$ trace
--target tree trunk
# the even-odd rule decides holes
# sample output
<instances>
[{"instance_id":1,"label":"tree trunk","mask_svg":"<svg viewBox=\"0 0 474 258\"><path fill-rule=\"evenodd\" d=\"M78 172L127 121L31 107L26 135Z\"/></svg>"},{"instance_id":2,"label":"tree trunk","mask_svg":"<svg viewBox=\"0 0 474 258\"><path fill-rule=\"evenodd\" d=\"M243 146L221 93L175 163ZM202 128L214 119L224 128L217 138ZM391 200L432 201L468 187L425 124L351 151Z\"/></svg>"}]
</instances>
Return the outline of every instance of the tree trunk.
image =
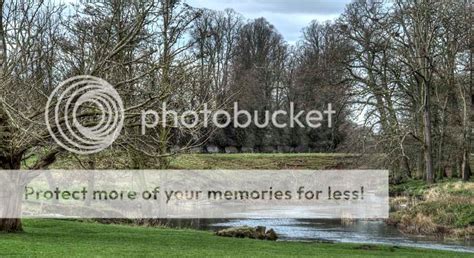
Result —
<instances>
[{"instance_id":1,"label":"tree trunk","mask_svg":"<svg viewBox=\"0 0 474 258\"><path fill-rule=\"evenodd\" d=\"M18 211L21 211L21 201L19 201L18 196L12 196L13 191L9 191L8 187L14 187L16 186L11 184L9 185L0 185L0 232L22 232L22 224ZM21 155L16 155L12 154L11 141L13 130L10 124L9 119L1 104L0 106L0 170L20 169L21 163ZM8 184L8 181L4 181L0 184Z\"/></svg>"},{"instance_id":2,"label":"tree trunk","mask_svg":"<svg viewBox=\"0 0 474 258\"><path fill-rule=\"evenodd\" d=\"M425 83L424 109L423 113L424 131L424 149L425 169L426 183L430 184L434 183L433 164L432 155L432 149L431 126L431 122L430 99L430 84Z\"/></svg>"},{"instance_id":3,"label":"tree trunk","mask_svg":"<svg viewBox=\"0 0 474 258\"><path fill-rule=\"evenodd\" d=\"M21 195L18 190L19 188L15 185L11 183L10 188L18 188L14 190L8 190L9 187L2 188L0 194L1 205L0 208L0 232L23 232L22 223L20 218L21 212Z\"/></svg>"},{"instance_id":4,"label":"tree trunk","mask_svg":"<svg viewBox=\"0 0 474 258\"><path fill-rule=\"evenodd\" d=\"M471 170L469 160L470 160L471 142L471 126L470 124L471 114L469 111L472 109L470 104L465 94L461 94L463 102L463 127L462 150L462 157L461 172L461 176L463 181L468 181L470 178ZM460 93L463 93L462 88Z\"/></svg>"},{"instance_id":5,"label":"tree trunk","mask_svg":"<svg viewBox=\"0 0 474 258\"><path fill-rule=\"evenodd\" d=\"M469 155L470 155L469 151L464 151L462 163L462 180L464 181L468 181L470 178L471 170L469 162Z\"/></svg>"},{"instance_id":6,"label":"tree trunk","mask_svg":"<svg viewBox=\"0 0 474 258\"><path fill-rule=\"evenodd\" d=\"M20 218L4 218L0 219L0 232L15 233L19 232L23 232L22 222Z\"/></svg>"},{"instance_id":7,"label":"tree trunk","mask_svg":"<svg viewBox=\"0 0 474 258\"><path fill-rule=\"evenodd\" d=\"M469 32L469 37L470 53L469 70L470 70L468 94L469 97L464 99L466 104L465 107L464 117L465 119L465 135L467 139L465 139L465 147L463 155L462 174L462 180L467 182L470 178L471 170L469 161L471 152L471 135L472 133L471 122L473 111L474 100L473 87L473 58L474 44L472 41L473 36L472 33L472 28ZM472 5L468 5L471 12L469 12L469 19L472 23ZM471 100L469 103L467 99Z\"/></svg>"},{"instance_id":8,"label":"tree trunk","mask_svg":"<svg viewBox=\"0 0 474 258\"><path fill-rule=\"evenodd\" d=\"M20 182L19 178L20 174L18 173L4 173L4 177L2 174L2 181L0 185L0 232L21 232L23 231L21 219L20 220L21 212L21 194L18 189L21 189L18 186ZM12 169L9 164L0 164L0 169ZM18 165L20 164L18 161Z\"/></svg>"}]
</instances>

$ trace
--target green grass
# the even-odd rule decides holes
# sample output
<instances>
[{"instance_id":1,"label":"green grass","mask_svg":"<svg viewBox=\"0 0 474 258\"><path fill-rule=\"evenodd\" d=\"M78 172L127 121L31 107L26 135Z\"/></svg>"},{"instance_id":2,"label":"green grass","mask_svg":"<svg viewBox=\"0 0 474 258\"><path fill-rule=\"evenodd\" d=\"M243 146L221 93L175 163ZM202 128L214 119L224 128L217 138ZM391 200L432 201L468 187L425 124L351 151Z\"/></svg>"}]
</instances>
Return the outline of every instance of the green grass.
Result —
<instances>
[{"instance_id":1,"label":"green grass","mask_svg":"<svg viewBox=\"0 0 474 258\"><path fill-rule=\"evenodd\" d=\"M470 226L474 226L474 209L471 203L468 203L454 200L451 198L447 200L441 200L421 202L410 210L411 216L414 217L418 214L422 214L426 216L431 217L434 223L441 225L450 226L458 228L462 228Z\"/></svg>"},{"instance_id":2,"label":"green grass","mask_svg":"<svg viewBox=\"0 0 474 258\"><path fill-rule=\"evenodd\" d=\"M286 242L275 242L256 240L217 237L210 232L187 230L135 227L119 225L106 225L94 223L62 220L26 220L24 223L26 232L17 234L0 234L0 256L36 256L47 257L80 256L85 257L140 256L225 256L256 257L293 256L333 257L473 257L469 254L388 246L372 246L352 244L333 244Z\"/></svg>"},{"instance_id":3,"label":"green grass","mask_svg":"<svg viewBox=\"0 0 474 258\"><path fill-rule=\"evenodd\" d=\"M285 154L281 153L275 154L192 154L182 155L172 158L171 163L171 168L176 169L325 169L350 168L355 159L355 155L343 154L309 153L305 154L300 153L296 154Z\"/></svg>"},{"instance_id":4,"label":"green grass","mask_svg":"<svg viewBox=\"0 0 474 258\"><path fill-rule=\"evenodd\" d=\"M405 195L417 197L421 197L430 187L424 180L409 180L409 181L396 185L390 185L390 196Z\"/></svg>"},{"instance_id":5,"label":"green grass","mask_svg":"<svg viewBox=\"0 0 474 258\"><path fill-rule=\"evenodd\" d=\"M241 153L237 154L183 154L169 157L170 165L169 169L345 169L358 168L355 164L359 160L357 156L353 154L321 153ZM115 153L99 153L95 160L97 169L126 169L129 164L128 158L125 154ZM76 159L71 156L62 156L50 167L56 169L68 169L81 168ZM147 160L147 168L159 168L158 163L155 164L153 160ZM34 156L24 164L25 168L35 162ZM88 163L83 160L82 163Z\"/></svg>"},{"instance_id":6,"label":"green grass","mask_svg":"<svg viewBox=\"0 0 474 258\"><path fill-rule=\"evenodd\" d=\"M431 185L426 184L425 180L410 180L406 182L396 185L390 185L390 196L406 195L414 197L423 197L424 194L431 189L437 188L442 190L446 194L455 196L459 196L474 197L474 190L469 188L457 187L461 184L460 179L456 178L446 179L440 180L435 183Z\"/></svg>"}]
</instances>

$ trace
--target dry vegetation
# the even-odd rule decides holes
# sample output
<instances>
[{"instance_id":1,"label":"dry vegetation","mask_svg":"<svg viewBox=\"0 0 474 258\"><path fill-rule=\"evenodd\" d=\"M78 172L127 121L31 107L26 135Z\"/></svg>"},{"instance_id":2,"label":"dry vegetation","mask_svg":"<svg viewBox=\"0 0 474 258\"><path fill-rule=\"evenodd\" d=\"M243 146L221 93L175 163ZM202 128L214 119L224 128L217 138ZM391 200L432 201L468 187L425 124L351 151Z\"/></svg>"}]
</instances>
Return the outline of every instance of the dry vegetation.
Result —
<instances>
[{"instance_id":1,"label":"dry vegetation","mask_svg":"<svg viewBox=\"0 0 474 258\"><path fill-rule=\"evenodd\" d=\"M438 237L442 237L468 239L474 239L474 182L456 182L450 181L440 182L432 186L428 186L415 181L401 185L392 187L392 194L398 194L399 196L392 198L390 202L392 211L390 222L396 225L401 231L409 234L432 235Z\"/></svg>"}]
</instances>

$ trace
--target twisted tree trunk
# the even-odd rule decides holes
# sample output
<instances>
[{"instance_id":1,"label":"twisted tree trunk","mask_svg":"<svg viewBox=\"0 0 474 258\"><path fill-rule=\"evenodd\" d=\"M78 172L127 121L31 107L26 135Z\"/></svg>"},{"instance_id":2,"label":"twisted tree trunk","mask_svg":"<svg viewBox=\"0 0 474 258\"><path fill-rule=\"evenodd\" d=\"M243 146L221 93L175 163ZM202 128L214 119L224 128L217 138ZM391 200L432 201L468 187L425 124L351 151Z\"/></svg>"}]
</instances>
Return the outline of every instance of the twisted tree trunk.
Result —
<instances>
[{"instance_id":1,"label":"twisted tree trunk","mask_svg":"<svg viewBox=\"0 0 474 258\"><path fill-rule=\"evenodd\" d=\"M18 199L18 195L14 195L15 191L9 191L3 187L2 188L0 194L0 232L18 232L22 231L22 225L21 220L16 216L21 209L21 203ZM21 155L14 155L11 146L11 141L13 133L13 130L8 117L0 102L0 170L20 169L21 161ZM2 184L8 184L7 180L2 177Z\"/></svg>"}]
</instances>

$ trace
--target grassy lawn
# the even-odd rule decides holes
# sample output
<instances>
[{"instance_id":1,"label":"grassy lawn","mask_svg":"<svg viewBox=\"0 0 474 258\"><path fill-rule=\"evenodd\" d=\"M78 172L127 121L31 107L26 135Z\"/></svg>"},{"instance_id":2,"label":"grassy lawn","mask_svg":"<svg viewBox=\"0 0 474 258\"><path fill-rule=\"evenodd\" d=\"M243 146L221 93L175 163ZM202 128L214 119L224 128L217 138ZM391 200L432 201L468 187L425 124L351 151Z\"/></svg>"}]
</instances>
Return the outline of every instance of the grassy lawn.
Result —
<instances>
[{"instance_id":1,"label":"grassy lawn","mask_svg":"<svg viewBox=\"0 0 474 258\"><path fill-rule=\"evenodd\" d=\"M263 241L258 240L227 238L218 237L209 232L186 230L136 227L117 225L104 225L95 223L60 220L25 220L25 233L0 235L0 256L39 256L48 257L71 256L95 257L106 256L161 256L165 255L180 256L253 256L302 256L325 257L417 257L472 257L472 254L467 254L387 246L372 246L352 244L331 244Z\"/></svg>"},{"instance_id":2,"label":"grassy lawn","mask_svg":"<svg viewBox=\"0 0 474 258\"><path fill-rule=\"evenodd\" d=\"M240 153L238 154L182 154L170 157L170 165L169 169L345 169L358 168L357 163L361 158L353 154L323 153ZM96 163L95 165L97 169L126 169L129 162L128 156L124 154L104 152L97 154ZM63 156L49 168L58 169L82 169L76 159L70 156ZM159 168L158 163L154 164L150 159L147 163L147 168ZM36 161L36 157L32 157L25 164L29 166L33 165ZM81 162L87 163L87 159Z\"/></svg>"},{"instance_id":3,"label":"grassy lawn","mask_svg":"<svg viewBox=\"0 0 474 258\"><path fill-rule=\"evenodd\" d=\"M307 153L289 154L279 153L275 154L267 153L257 154L252 153L244 154L188 154L175 157L171 160L171 168L176 169L339 169L343 168L350 169L357 156L346 154Z\"/></svg>"}]
</instances>

